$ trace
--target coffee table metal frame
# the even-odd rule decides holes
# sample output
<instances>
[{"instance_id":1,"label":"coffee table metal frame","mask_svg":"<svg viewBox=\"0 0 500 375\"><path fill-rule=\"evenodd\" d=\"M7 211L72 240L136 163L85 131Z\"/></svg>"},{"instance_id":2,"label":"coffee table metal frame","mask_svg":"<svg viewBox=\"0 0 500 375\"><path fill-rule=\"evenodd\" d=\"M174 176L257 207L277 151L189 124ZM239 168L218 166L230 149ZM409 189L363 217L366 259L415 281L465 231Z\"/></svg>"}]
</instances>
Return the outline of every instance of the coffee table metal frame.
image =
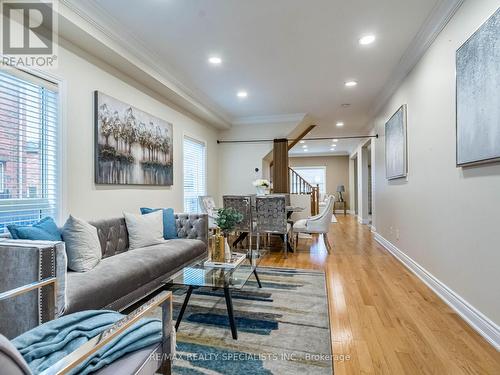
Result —
<instances>
[{"instance_id":1,"label":"coffee table metal frame","mask_svg":"<svg viewBox=\"0 0 500 375\"><path fill-rule=\"evenodd\" d=\"M233 269L228 269L208 267L204 265L205 259L197 261L174 274L170 279L165 282L165 286L178 285L182 285L188 287L182 306L176 321L175 328L177 331L181 322L192 293L194 289L200 288L223 289L231 332L233 339L237 340L237 330L231 294L231 289L242 289L248 280L253 274L260 289L262 286L257 271L257 267L263 255L264 251L249 250L246 260Z\"/></svg>"}]
</instances>

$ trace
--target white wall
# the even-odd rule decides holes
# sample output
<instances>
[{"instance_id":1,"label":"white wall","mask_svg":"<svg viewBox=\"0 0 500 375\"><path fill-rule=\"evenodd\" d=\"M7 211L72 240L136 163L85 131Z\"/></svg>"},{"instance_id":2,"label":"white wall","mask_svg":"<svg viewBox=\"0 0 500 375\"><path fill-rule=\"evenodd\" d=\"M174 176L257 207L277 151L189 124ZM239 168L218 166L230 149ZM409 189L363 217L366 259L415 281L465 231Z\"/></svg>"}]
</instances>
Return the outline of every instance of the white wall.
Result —
<instances>
[{"instance_id":1,"label":"white wall","mask_svg":"<svg viewBox=\"0 0 500 375\"><path fill-rule=\"evenodd\" d=\"M245 143L231 143L219 145L220 167L220 191L221 195L230 194L244 194L255 193L255 189L251 183L257 178L262 178L263 167L268 167L268 163L263 163L263 159L273 148L273 142ZM219 132L220 139L225 140L242 140L286 138L291 131L296 127L297 123L282 123L280 124L259 124L241 125L233 126L230 130ZM259 172L255 173L255 168L259 168ZM268 173L263 174L268 178Z\"/></svg>"},{"instance_id":2,"label":"white wall","mask_svg":"<svg viewBox=\"0 0 500 375\"><path fill-rule=\"evenodd\" d=\"M70 213L88 220L93 219L120 216L123 211L137 212L141 206L172 207L178 212L183 211L183 180L182 143L183 135L187 134L197 139L207 142L208 170L208 194L218 195L218 166L217 131L195 119L189 117L154 93L136 83L100 61L66 43L64 48L59 48L58 69L50 73L63 81L61 94L63 114L62 122L64 142L63 167L63 220ZM93 90L98 90L165 120L173 123L174 141L174 185L170 187L115 186L94 185L94 151Z\"/></svg>"},{"instance_id":3,"label":"white wall","mask_svg":"<svg viewBox=\"0 0 500 375\"><path fill-rule=\"evenodd\" d=\"M375 143L375 223L376 231L496 324L500 323L500 278L499 274L500 258L499 236L500 190L500 163L466 168L456 168L455 161L455 51L499 6L498 0L468 0L463 5L375 119L376 132L381 136ZM384 124L401 104L408 104L408 140L409 170L408 179L389 181L385 179L384 150Z\"/></svg>"}]
</instances>

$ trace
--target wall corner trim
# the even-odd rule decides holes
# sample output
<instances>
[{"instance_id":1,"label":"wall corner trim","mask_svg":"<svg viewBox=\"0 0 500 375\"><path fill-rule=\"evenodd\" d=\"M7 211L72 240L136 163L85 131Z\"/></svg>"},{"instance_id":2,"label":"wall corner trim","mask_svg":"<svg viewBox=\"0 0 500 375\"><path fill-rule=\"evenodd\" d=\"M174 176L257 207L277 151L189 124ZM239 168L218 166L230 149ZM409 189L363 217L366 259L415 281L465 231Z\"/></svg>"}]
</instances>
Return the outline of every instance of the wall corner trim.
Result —
<instances>
[{"instance_id":1,"label":"wall corner trim","mask_svg":"<svg viewBox=\"0 0 500 375\"><path fill-rule=\"evenodd\" d=\"M443 283L381 235L375 232L374 239L379 243L398 260L412 272L430 288L449 306L464 320L488 342L498 351L500 351L500 327L471 305L460 296Z\"/></svg>"}]
</instances>

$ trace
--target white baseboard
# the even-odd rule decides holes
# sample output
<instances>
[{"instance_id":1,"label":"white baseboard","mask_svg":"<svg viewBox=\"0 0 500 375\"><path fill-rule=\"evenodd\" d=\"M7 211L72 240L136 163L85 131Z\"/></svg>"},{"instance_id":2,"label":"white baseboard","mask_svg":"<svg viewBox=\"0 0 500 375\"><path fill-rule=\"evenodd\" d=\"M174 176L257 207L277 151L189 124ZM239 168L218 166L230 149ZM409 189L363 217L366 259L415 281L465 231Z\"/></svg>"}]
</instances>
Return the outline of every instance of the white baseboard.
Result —
<instances>
[{"instance_id":1,"label":"white baseboard","mask_svg":"<svg viewBox=\"0 0 500 375\"><path fill-rule=\"evenodd\" d=\"M337 214L344 214L344 210L340 209L336 209L334 213ZM346 210L347 215L348 214L352 214L353 212L350 210Z\"/></svg>"},{"instance_id":2,"label":"white baseboard","mask_svg":"<svg viewBox=\"0 0 500 375\"><path fill-rule=\"evenodd\" d=\"M364 219L360 216L358 214L358 221L359 223L364 225L369 224L370 220L369 222L369 219Z\"/></svg>"},{"instance_id":3,"label":"white baseboard","mask_svg":"<svg viewBox=\"0 0 500 375\"><path fill-rule=\"evenodd\" d=\"M449 306L463 319L487 341L494 346L497 351L500 351L500 327L471 305L460 296L443 283L412 259L390 242L376 232L374 238L397 259L425 283L430 288Z\"/></svg>"}]
</instances>

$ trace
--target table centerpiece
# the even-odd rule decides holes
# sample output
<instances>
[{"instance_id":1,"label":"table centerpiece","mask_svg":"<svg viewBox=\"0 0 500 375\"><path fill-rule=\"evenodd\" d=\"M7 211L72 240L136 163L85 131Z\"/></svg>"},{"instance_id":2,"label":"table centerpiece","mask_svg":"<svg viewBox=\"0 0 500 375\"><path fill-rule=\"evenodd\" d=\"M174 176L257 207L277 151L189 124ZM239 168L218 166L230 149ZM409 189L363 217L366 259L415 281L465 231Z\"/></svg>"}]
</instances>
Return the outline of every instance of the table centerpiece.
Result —
<instances>
[{"instance_id":1,"label":"table centerpiece","mask_svg":"<svg viewBox=\"0 0 500 375\"><path fill-rule=\"evenodd\" d=\"M212 253L212 261L217 262L229 262L232 258L231 250L228 241L228 236L243 219L243 215L233 208L229 207L230 208L222 208L217 211L217 218L215 219L218 229L214 237Z\"/></svg>"},{"instance_id":2,"label":"table centerpiece","mask_svg":"<svg viewBox=\"0 0 500 375\"><path fill-rule=\"evenodd\" d=\"M257 195L265 195L269 190L271 184L270 183L267 179L255 179L257 180L253 181L253 186L256 187L257 193Z\"/></svg>"}]
</instances>

